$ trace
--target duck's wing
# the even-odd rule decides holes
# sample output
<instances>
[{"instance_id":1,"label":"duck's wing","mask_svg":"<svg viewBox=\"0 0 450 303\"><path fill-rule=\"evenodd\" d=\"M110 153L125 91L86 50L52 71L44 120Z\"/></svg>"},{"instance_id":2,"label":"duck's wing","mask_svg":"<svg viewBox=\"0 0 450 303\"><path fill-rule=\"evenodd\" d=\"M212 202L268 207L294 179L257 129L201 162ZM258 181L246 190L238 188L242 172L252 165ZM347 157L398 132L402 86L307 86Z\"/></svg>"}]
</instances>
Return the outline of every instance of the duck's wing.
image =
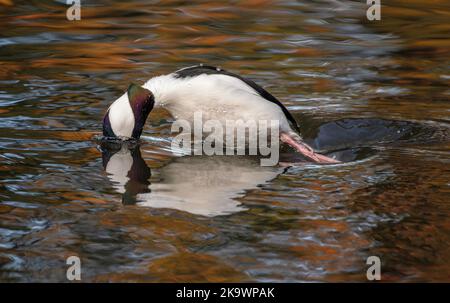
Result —
<instances>
[{"instance_id":1,"label":"duck's wing","mask_svg":"<svg viewBox=\"0 0 450 303\"><path fill-rule=\"evenodd\" d=\"M277 104L281 108L287 119L293 128L299 133L299 128L297 123L291 114L283 104L271 94L264 89L253 81L249 79L244 78L236 74L229 72L217 67L205 65L197 65L178 70L173 73L176 78L185 78L198 76L203 74L212 75L216 74L221 75L225 75L233 77L238 79L243 82L249 86L259 95L263 98L270 102Z\"/></svg>"}]
</instances>

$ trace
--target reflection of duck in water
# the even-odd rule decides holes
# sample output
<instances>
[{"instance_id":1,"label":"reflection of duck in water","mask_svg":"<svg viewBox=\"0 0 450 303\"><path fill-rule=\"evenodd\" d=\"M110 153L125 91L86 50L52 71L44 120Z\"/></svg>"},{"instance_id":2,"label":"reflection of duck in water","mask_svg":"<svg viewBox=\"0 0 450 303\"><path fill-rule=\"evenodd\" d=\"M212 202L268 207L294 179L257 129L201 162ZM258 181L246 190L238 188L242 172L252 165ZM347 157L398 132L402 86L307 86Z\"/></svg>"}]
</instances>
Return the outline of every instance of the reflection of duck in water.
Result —
<instances>
[{"instance_id":1,"label":"reflection of duck in water","mask_svg":"<svg viewBox=\"0 0 450 303\"><path fill-rule=\"evenodd\" d=\"M141 206L156 208L171 208L199 215L210 216L225 215L241 211L246 209L235 198L243 196L245 190L252 189L276 177L280 172L280 168L260 166L258 159L249 157L231 156L198 156L177 158L166 166L158 170L156 178L161 181L149 184L150 170L143 159L138 146L130 148L124 145L112 153L109 149L103 151L103 161L105 169L116 190L123 195L123 204L136 203Z\"/></svg>"},{"instance_id":2,"label":"reflection of duck in water","mask_svg":"<svg viewBox=\"0 0 450 303\"><path fill-rule=\"evenodd\" d=\"M151 176L150 168L146 164L141 155L140 149L138 145L130 146L126 144L119 144L115 146L109 144L108 147L102 146L102 158L104 168L114 185L114 187L119 193L123 194L122 199L123 204L135 204L138 194L150 192L149 186L150 184L149 179Z\"/></svg>"},{"instance_id":3,"label":"reflection of duck in water","mask_svg":"<svg viewBox=\"0 0 450 303\"><path fill-rule=\"evenodd\" d=\"M267 126L271 133L278 133L273 127L279 126L279 140L291 146L305 157L315 162L324 163L335 163L339 161L317 153L305 143L299 134L298 125L293 117L283 104L268 92L251 80L239 76L216 67L199 65L182 69L170 74L152 78L142 86L132 84L126 93L114 102L109 108L103 120L103 133L105 137L139 138L148 115L154 106L167 109L175 119L187 121L192 125L196 112L202 112L203 119L218 121L223 125L228 121L243 121L244 123L277 121L276 126ZM259 128L258 132L264 130Z\"/></svg>"}]
</instances>

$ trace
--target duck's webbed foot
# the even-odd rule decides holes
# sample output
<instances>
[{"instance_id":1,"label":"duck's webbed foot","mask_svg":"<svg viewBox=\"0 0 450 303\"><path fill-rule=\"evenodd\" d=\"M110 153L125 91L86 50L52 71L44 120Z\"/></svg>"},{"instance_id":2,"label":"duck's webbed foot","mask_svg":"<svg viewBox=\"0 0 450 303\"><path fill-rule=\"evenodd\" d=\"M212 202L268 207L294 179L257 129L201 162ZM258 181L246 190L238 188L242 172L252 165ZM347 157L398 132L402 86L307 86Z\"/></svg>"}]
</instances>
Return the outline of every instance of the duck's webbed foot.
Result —
<instances>
[{"instance_id":1,"label":"duck's webbed foot","mask_svg":"<svg viewBox=\"0 0 450 303\"><path fill-rule=\"evenodd\" d=\"M294 137L286 133L281 133L280 136L280 140L284 143L288 144L304 156L309 159L315 162L320 163L341 163L340 161L315 152L311 147L301 140Z\"/></svg>"}]
</instances>

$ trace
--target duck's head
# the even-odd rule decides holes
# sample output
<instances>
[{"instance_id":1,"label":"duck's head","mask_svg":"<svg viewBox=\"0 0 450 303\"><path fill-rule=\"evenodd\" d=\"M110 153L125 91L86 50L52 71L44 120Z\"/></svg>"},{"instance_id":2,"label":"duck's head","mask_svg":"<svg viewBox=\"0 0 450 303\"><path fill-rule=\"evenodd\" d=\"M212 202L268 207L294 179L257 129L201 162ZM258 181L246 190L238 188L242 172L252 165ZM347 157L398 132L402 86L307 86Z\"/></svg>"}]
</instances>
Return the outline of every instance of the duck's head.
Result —
<instances>
[{"instance_id":1,"label":"duck's head","mask_svg":"<svg viewBox=\"0 0 450 303\"><path fill-rule=\"evenodd\" d=\"M126 93L119 98L110 106L103 119L103 134L105 137L125 139L133 138L138 140L141 135L145 122L154 105L154 97L152 92L136 84L131 84L128 88Z\"/></svg>"}]
</instances>

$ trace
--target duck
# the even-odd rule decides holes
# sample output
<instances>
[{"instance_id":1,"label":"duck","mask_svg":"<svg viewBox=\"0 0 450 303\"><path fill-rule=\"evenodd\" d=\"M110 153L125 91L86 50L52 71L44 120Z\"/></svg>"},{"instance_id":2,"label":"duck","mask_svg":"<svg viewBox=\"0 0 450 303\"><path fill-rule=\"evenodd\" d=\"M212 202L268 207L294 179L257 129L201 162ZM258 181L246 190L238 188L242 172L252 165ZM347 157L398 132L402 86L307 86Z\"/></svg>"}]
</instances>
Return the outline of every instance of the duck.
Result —
<instances>
[{"instance_id":1,"label":"duck","mask_svg":"<svg viewBox=\"0 0 450 303\"><path fill-rule=\"evenodd\" d=\"M148 116L153 108L164 108L176 119L183 119L193 124L195 112L201 111L204 119L216 119L220 121L237 120L247 121L274 120L278 121L279 133L279 140L283 143L288 145L309 160L317 163L328 164L339 163L340 161L316 152L301 138L299 126L293 116L279 100L255 82L249 79L215 66L201 64L180 69L169 74L153 77L142 85L130 84L126 92L111 104L103 117L103 136L108 138L129 139L139 139Z\"/></svg>"}]
</instances>

